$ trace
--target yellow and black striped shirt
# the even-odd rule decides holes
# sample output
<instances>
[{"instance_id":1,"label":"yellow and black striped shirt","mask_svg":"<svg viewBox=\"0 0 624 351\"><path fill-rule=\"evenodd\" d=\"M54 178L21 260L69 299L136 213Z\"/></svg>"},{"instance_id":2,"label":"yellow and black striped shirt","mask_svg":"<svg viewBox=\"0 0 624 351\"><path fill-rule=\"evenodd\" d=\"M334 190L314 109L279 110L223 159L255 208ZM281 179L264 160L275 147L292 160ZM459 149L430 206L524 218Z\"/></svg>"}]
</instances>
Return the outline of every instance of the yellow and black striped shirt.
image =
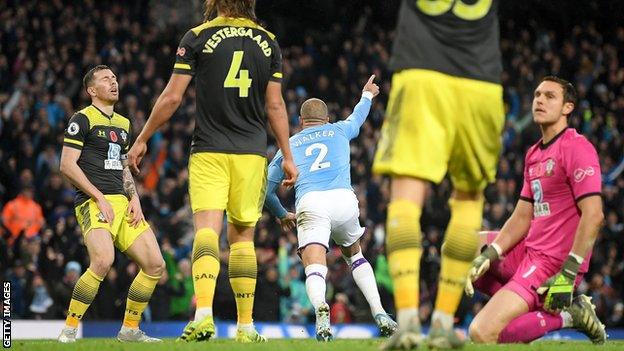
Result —
<instances>
[{"instance_id":1,"label":"yellow and black striped shirt","mask_svg":"<svg viewBox=\"0 0 624 351\"><path fill-rule=\"evenodd\" d=\"M81 150L81 154L78 160L78 165L92 184L104 194L124 194L123 186L122 159L128 151L130 143L131 123L129 119L115 112L110 117L94 106L90 105L74 114L70 119L64 137L63 145ZM88 200L89 196L78 188L74 204L77 206Z\"/></svg>"},{"instance_id":2,"label":"yellow and black striped shirt","mask_svg":"<svg viewBox=\"0 0 624 351\"><path fill-rule=\"evenodd\" d=\"M280 48L273 34L249 19L218 17L188 31L182 39L177 50L173 73L194 75L196 91L197 118L192 143L192 152L206 151L245 154L257 154L266 156L266 138L265 93L269 81L280 82L282 77L282 60Z\"/></svg>"}]
</instances>

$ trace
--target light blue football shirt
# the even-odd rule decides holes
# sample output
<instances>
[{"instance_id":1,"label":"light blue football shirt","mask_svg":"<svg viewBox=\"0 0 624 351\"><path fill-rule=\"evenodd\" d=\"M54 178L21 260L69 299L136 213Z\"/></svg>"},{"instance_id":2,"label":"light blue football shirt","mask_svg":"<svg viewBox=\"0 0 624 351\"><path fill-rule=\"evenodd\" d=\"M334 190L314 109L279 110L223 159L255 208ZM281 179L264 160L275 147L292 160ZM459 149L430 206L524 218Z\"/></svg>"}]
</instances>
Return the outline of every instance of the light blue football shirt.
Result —
<instances>
[{"instance_id":1,"label":"light blue football shirt","mask_svg":"<svg viewBox=\"0 0 624 351\"><path fill-rule=\"evenodd\" d=\"M296 205L306 193L313 191L322 191L336 189L351 189L350 164L350 140L358 136L361 127L369 113L372 103L370 98L363 96L360 101L355 107L352 114L345 120L306 128L292 136L289 140L295 164L299 172L298 178L295 184L295 191ZM268 167L268 179L267 206L274 215L286 212L282 209L275 208L275 204L269 203L276 198L274 191L285 176L281 167L283 158L282 151L278 151Z\"/></svg>"}]
</instances>

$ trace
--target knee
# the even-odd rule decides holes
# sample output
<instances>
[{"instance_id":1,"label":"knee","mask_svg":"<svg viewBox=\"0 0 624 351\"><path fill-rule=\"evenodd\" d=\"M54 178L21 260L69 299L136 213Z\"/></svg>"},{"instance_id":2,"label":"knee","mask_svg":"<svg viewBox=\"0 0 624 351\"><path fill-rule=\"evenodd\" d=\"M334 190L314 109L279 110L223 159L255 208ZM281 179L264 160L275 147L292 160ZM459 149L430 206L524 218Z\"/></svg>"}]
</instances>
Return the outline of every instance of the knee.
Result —
<instances>
[{"instance_id":1,"label":"knee","mask_svg":"<svg viewBox=\"0 0 624 351\"><path fill-rule=\"evenodd\" d=\"M346 247L340 247L342 255L346 258L349 258L359 253L361 250L359 243L359 239L357 242L350 246Z\"/></svg>"},{"instance_id":2,"label":"knee","mask_svg":"<svg viewBox=\"0 0 624 351\"><path fill-rule=\"evenodd\" d=\"M90 269L96 274L101 277L105 277L110 269L113 263L114 259L114 255L104 254L99 254L94 257L92 257L90 265Z\"/></svg>"},{"instance_id":3,"label":"knee","mask_svg":"<svg viewBox=\"0 0 624 351\"><path fill-rule=\"evenodd\" d=\"M161 256L160 259L155 259L150 261L147 267L142 268L145 273L151 276L153 276L160 277L163 273L165 271L166 267L165 261L164 261Z\"/></svg>"},{"instance_id":4,"label":"knee","mask_svg":"<svg viewBox=\"0 0 624 351\"><path fill-rule=\"evenodd\" d=\"M476 343L484 343L484 336L482 332L483 331L481 327L477 321L473 320L469 327L469 335L472 341Z\"/></svg>"},{"instance_id":5,"label":"knee","mask_svg":"<svg viewBox=\"0 0 624 351\"><path fill-rule=\"evenodd\" d=\"M301 256L304 266L307 266L311 264L321 264L326 265L326 248L319 244L311 244L302 249Z\"/></svg>"},{"instance_id":6,"label":"knee","mask_svg":"<svg viewBox=\"0 0 624 351\"><path fill-rule=\"evenodd\" d=\"M483 323L475 318L469 327L469 334L472 341L476 343L496 343L498 339L498 332L495 330L487 326L488 323Z\"/></svg>"}]
</instances>

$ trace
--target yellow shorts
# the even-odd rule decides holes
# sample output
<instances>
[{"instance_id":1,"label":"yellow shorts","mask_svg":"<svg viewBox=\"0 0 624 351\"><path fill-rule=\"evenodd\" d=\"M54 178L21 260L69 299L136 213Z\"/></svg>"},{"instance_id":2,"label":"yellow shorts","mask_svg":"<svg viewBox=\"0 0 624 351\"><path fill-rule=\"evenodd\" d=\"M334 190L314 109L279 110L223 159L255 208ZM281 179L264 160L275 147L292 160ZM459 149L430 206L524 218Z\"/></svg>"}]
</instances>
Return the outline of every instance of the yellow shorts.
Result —
<instances>
[{"instance_id":1,"label":"yellow shorts","mask_svg":"<svg viewBox=\"0 0 624 351\"><path fill-rule=\"evenodd\" d=\"M234 154L205 152L191 153L189 164L189 189L190 201L193 213L208 210L226 210L228 222L242 226L254 226L261 215L264 202L266 187L266 169L267 161L265 157L249 154Z\"/></svg>"},{"instance_id":2,"label":"yellow shorts","mask_svg":"<svg viewBox=\"0 0 624 351\"><path fill-rule=\"evenodd\" d=\"M423 179L438 183L442 180L448 171L455 188L465 191L479 191L495 180L498 159L502 144L501 135L504 122L503 90L501 85L482 81L456 77L429 70L411 69L398 72L393 75L391 92L386 115L373 166L373 173L406 176Z\"/></svg>"},{"instance_id":3,"label":"yellow shorts","mask_svg":"<svg viewBox=\"0 0 624 351\"><path fill-rule=\"evenodd\" d=\"M128 222L129 217L127 211L129 202L126 196L121 194L116 194L112 195L104 195L112 206L114 213L114 219L112 224L103 221L104 218L94 200L90 199L75 208L76 217L85 238L91 230L100 228L105 229L110 232L114 244L120 251L125 252L139 236L150 228L148 222L142 221L137 228L132 227Z\"/></svg>"}]
</instances>

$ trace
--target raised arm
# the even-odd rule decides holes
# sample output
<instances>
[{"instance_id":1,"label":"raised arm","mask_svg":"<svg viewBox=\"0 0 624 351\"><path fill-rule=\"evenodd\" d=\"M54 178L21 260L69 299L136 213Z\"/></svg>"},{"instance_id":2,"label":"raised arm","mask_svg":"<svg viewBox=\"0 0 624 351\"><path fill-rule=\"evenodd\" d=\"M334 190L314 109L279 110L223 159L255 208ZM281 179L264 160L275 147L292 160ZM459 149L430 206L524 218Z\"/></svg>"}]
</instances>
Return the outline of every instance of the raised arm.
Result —
<instances>
[{"instance_id":1,"label":"raised arm","mask_svg":"<svg viewBox=\"0 0 624 351\"><path fill-rule=\"evenodd\" d=\"M359 102L355 107L351 115L345 120L337 123L337 125L345 130L345 132L349 138L354 138L359 134L359 130L369 114L372 103L372 99L379 94L379 87L374 83L375 75L372 75L363 87L361 100Z\"/></svg>"}]
</instances>

